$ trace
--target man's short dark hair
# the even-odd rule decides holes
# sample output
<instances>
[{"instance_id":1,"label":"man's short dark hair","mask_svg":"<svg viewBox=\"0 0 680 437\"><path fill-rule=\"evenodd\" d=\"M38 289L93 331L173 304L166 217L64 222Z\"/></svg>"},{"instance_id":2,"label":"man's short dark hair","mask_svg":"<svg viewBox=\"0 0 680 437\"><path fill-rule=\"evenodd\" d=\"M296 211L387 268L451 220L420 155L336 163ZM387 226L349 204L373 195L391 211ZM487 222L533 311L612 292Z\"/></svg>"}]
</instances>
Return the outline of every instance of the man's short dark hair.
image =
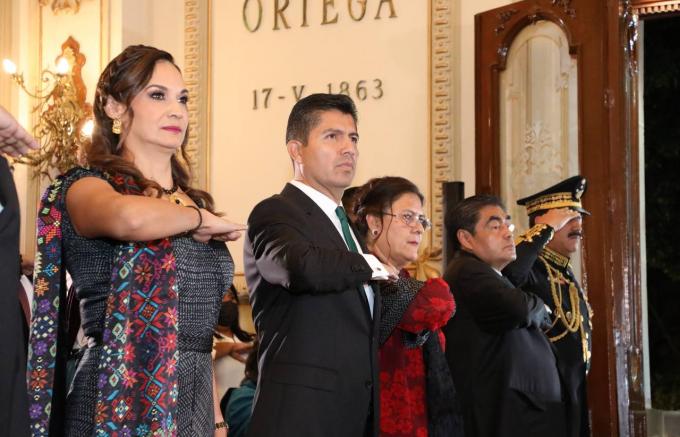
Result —
<instances>
[{"instance_id":1,"label":"man's short dark hair","mask_svg":"<svg viewBox=\"0 0 680 437\"><path fill-rule=\"evenodd\" d=\"M481 194L466 198L447 211L445 217L445 225L448 237L457 253L461 248L457 235L458 230L463 229L469 231L473 236L475 233L475 227L479 219L479 213L481 209L487 206L497 206L506 211L504 203L496 196L485 194Z\"/></svg>"},{"instance_id":2,"label":"man's short dark hair","mask_svg":"<svg viewBox=\"0 0 680 437\"><path fill-rule=\"evenodd\" d=\"M294 106L289 116L286 134L286 143L292 140L297 140L303 144L307 144L309 133L318 123L320 119L320 112L334 110L340 111L345 114L351 115L356 125L358 119L356 106L350 97L340 94L313 94L298 101Z\"/></svg>"}]
</instances>

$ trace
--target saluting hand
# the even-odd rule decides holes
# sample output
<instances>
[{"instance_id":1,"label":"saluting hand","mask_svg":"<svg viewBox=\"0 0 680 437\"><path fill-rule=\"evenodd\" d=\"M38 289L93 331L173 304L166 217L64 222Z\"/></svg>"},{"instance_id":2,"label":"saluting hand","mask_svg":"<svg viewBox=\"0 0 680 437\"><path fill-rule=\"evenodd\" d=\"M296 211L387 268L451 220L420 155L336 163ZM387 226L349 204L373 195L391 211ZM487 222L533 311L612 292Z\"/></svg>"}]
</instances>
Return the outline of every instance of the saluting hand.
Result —
<instances>
[{"instance_id":1,"label":"saluting hand","mask_svg":"<svg viewBox=\"0 0 680 437\"><path fill-rule=\"evenodd\" d=\"M568 208L561 208L557 209L551 209L541 215L536 217L535 222L546 224L552 227L556 232L563 228L570 221L575 218L580 217L580 213Z\"/></svg>"}]
</instances>

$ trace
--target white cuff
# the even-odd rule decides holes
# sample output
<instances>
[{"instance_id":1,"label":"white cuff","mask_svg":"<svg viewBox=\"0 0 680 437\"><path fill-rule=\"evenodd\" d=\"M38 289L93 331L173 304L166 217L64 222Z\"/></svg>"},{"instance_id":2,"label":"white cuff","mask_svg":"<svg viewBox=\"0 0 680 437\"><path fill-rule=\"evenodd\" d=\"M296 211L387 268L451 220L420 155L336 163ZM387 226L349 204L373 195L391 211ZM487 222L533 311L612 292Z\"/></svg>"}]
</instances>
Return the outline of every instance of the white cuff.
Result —
<instances>
[{"instance_id":1,"label":"white cuff","mask_svg":"<svg viewBox=\"0 0 680 437\"><path fill-rule=\"evenodd\" d=\"M361 254L365 259L369 265L372 270L372 280L387 280L389 277L389 273L384 267L382 263L373 255L369 254Z\"/></svg>"}]
</instances>

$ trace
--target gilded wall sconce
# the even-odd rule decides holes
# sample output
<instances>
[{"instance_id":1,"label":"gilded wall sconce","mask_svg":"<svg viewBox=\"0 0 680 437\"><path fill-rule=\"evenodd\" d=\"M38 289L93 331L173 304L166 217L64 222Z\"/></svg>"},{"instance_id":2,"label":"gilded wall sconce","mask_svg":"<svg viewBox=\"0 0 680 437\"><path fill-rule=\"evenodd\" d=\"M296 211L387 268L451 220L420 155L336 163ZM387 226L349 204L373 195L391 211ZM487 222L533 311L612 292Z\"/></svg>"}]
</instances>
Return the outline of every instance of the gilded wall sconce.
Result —
<instances>
[{"instance_id":1,"label":"gilded wall sconce","mask_svg":"<svg viewBox=\"0 0 680 437\"><path fill-rule=\"evenodd\" d=\"M77 165L80 161L82 147L89 141L92 130L92 106L85 101L86 89L80 72L85 62L85 56L79 52L79 43L70 36L62 45L62 52L56 59L56 71L46 69L41 72L42 87L34 92L29 91L24 81L23 74L17 72L17 68L12 61L5 59L2 64L5 70L22 90L38 102L31 110L39 117L32 133L41 143L41 149L15 161L33 166L35 176L43 175L51 178L56 172L62 173Z\"/></svg>"}]
</instances>

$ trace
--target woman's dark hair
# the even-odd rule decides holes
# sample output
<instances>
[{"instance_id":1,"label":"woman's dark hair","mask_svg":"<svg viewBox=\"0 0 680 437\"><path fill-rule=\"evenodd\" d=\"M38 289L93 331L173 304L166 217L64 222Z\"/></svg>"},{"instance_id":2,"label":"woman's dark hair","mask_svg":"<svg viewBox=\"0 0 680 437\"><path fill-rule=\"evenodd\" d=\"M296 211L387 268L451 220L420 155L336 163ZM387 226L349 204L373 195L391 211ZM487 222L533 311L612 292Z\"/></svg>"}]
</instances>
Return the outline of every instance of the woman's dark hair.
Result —
<instances>
[{"instance_id":1,"label":"woman's dark hair","mask_svg":"<svg viewBox=\"0 0 680 437\"><path fill-rule=\"evenodd\" d=\"M218 325L228 327L239 340L243 342L249 342L253 340L253 335L245 331L240 327L239 320L238 302L235 287L232 285L228 291L228 293L232 293L236 298L236 300L222 302L221 305L218 317Z\"/></svg>"},{"instance_id":2,"label":"woman's dark hair","mask_svg":"<svg viewBox=\"0 0 680 437\"><path fill-rule=\"evenodd\" d=\"M171 63L179 70L172 56L168 52L144 45L129 46L109 63L100 76L96 90L93 109L95 120L95 126L90 144L85 147L85 158L88 165L111 175L130 176L143 191L155 190L158 198L162 195L162 189L157 182L145 178L135 165L121 156L125 139L124 134L119 135L112 132L113 120L106 115L105 108L109 97L127 107L127 113L131 121L134 116L130 103L146 87L152 76L157 63L163 61ZM214 211L214 201L208 192L190 187L189 157L186 150L189 134L188 129L180 149L181 160L174 154L171 159L171 164L173 181L196 203L212 212Z\"/></svg>"},{"instance_id":3,"label":"woman's dark hair","mask_svg":"<svg viewBox=\"0 0 680 437\"><path fill-rule=\"evenodd\" d=\"M361 235L365 237L369 231L366 216L370 214L382 217L384 211L390 208L393 202L403 195L408 193L415 194L424 204L424 197L416 185L404 177L387 176L372 179L359 188L358 192L354 196L354 213L356 217L355 223Z\"/></svg>"}]
</instances>

